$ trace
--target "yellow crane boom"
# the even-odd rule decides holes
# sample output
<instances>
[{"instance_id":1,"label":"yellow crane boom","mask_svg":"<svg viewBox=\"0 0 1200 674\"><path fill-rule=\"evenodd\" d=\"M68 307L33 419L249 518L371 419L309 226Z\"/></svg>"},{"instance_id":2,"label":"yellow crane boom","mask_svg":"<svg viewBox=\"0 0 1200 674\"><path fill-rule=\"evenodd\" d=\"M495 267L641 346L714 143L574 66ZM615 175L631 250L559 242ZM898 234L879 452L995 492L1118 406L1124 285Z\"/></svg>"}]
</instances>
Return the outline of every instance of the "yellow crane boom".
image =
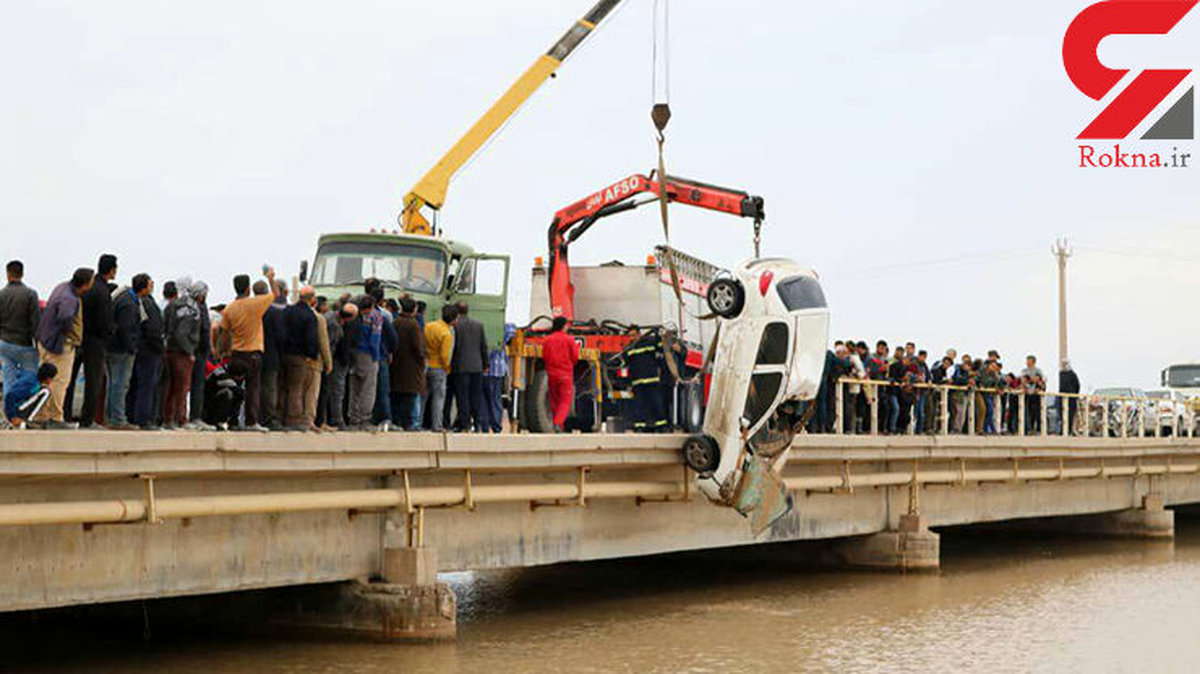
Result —
<instances>
[{"instance_id":1,"label":"yellow crane boom","mask_svg":"<svg viewBox=\"0 0 1200 674\"><path fill-rule=\"evenodd\" d=\"M405 196L400 220L405 233L431 236L433 232L430 221L422 212L425 207L436 210L443 206L450 179L515 112L557 69L611 11L619 4L622 0L599 0L584 17L578 20L547 52L539 57L420 180Z\"/></svg>"}]
</instances>

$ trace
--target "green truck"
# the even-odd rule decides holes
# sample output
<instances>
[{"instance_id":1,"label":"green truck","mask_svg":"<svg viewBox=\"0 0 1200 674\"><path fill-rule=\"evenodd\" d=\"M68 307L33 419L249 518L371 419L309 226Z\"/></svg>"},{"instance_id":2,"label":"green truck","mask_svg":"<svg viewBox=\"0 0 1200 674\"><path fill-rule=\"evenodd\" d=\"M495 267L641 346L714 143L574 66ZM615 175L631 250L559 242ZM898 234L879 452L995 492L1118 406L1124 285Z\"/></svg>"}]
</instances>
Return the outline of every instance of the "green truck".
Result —
<instances>
[{"instance_id":1,"label":"green truck","mask_svg":"<svg viewBox=\"0 0 1200 674\"><path fill-rule=\"evenodd\" d=\"M387 297L398 297L406 293L426 305L425 316L428 321L438 320L443 305L464 301L470 306L470 316L483 323L490 344L495 348L501 347L503 342L510 260L509 256L478 253L470 245L438 237L371 231L364 233L333 233L320 236L311 269L306 261L301 263L300 278L332 301L345 293L357 296L363 292L363 281L373 277L382 281Z\"/></svg>"}]
</instances>

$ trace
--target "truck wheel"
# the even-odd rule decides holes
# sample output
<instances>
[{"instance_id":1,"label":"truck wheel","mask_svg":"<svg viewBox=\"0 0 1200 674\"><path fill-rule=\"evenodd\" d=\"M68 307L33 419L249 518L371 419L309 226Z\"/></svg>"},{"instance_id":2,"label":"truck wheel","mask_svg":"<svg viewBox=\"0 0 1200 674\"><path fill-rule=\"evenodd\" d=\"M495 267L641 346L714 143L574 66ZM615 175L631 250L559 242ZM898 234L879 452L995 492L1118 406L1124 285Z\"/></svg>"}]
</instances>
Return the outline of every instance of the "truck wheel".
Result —
<instances>
[{"instance_id":1,"label":"truck wheel","mask_svg":"<svg viewBox=\"0 0 1200 674\"><path fill-rule=\"evenodd\" d=\"M698 433L703 429L704 413L702 399L702 391L698 382L690 382L678 388L678 416L677 423L683 430L689 433Z\"/></svg>"},{"instance_id":2,"label":"truck wheel","mask_svg":"<svg viewBox=\"0 0 1200 674\"><path fill-rule=\"evenodd\" d=\"M716 441L709 436L696 434L689 437L683 447L683 456L685 464L698 474L704 476L712 473L719 466L720 453Z\"/></svg>"},{"instance_id":3,"label":"truck wheel","mask_svg":"<svg viewBox=\"0 0 1200 674\"><path fill-rule=\"evenodd\" d=\"M553 420L549 406L548 395L548 378L544 369L536 369L523 396L523 403L522 426L531 433L554 433Z\"/></svg>"},{"instance_id":4,"label":"truck wheel","mask_svg":"<svg viewBox=\"0 0 1200 674\"><path fill-rule=\"evenodd\" d=\"M709 285L706 297L710 311L721 318L730 319L737 317L742 311L745 300L745 292L740 282L730 278L720 278L715 280Z\"/></svg>"}]
</instances>

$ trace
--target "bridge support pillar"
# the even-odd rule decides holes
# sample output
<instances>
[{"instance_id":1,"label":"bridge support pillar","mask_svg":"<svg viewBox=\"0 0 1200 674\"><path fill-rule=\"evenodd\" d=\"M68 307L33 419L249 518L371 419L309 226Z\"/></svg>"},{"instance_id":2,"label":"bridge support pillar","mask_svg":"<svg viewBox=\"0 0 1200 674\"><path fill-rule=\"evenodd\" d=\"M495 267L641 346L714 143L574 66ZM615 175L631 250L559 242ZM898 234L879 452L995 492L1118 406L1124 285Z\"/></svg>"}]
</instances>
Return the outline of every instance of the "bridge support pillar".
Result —
<instances>
[{"instance_id":1,"label":"bridge support pillar","mask_svg":"<svg viewBox=\"0 0 1200 674\"><path fill-rule=\"evenodd\" d=\"M1162 494L1151 493L1142 497L1142 507L1085 518L1080 529L1083 533L1093 533L1112 537L1150 539L1170 539L1174 537L1174 511L1165 509Z\"/></svg>"},{"instance_id":2,"label":"bridge support pillar","mask_svg":"<svg viewBox=\"0 0 1200 674\"><path fill-rule=\"evenodd\" d=\"M411 586L428 586L437 584L437 549L428 547L400 547L384 549L383 578L388 583Z\"/></svg>"},{"instance_id":3,"label":"bridge support pillar","mask_svg":"<svg viewBox=\"0 0 1200 674\"><path fill-rule=\"evenodd\" d=\"M363 638L392 642L428 642L454 639L456 635L456 598L450 586L437 581L437 556L434 548L397 548L384 550L384 579L379 581L354 581L319 589L295 599L293 616L277 622L277 626L325 634Z\"/></svg>"},{"instance_id":4,"label":"bridge support pillar","mask_svg":"<svg viewBox=\"0 0 1200 674\"><path fill-rule=\"evenodd\" d=\"M1174 511L1165 509L1162 494L1150 493L1142 496L1141 507L1118 511L1087 515L1067 516L1014 521L998 525L1003 530L1040 533L1051 532L1057 534L1096 536L1115 538L1157 540L1171 540L1174 536Z\"/></svg>"},{"instance_id":5,"label":"bridge support pillar","mask_svg":"<svg viewBox=\"0 0 1200 674\"><path fill-rule=\"evenodd\" d=\"M906 515L900 517L897 529L840 541L835 544L835 560L844 567L882 571L913 572L937 571L940 563L940 536L929 530L920 515Z\"/></svg>"}]
</instances>

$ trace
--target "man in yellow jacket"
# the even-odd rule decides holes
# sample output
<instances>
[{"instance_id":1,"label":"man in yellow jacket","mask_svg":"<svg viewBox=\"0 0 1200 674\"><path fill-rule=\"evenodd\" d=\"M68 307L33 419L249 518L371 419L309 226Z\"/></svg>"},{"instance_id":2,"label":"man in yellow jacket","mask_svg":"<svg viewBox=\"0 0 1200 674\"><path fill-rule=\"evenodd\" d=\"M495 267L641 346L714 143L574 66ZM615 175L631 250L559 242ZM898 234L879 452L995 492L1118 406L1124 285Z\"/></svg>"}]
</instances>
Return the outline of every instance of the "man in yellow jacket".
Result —
<instances>
[{"instance_id":1,"label":"man in yellow jacket","mask_svg":"<svg viewBox=\"0 0 1200 674\"><path fill-rule=\"evenodd\" d=\"M428 323L425 327L426 352L427 356L426 387L422 402L422 408L429 411L431 428L436 433L444 430L443 422L447 383L454 343L454 334L453 327L458 317L458 312L455 306L448 304L442 307L441 320Z\"/></svg>"}]
</instances>

